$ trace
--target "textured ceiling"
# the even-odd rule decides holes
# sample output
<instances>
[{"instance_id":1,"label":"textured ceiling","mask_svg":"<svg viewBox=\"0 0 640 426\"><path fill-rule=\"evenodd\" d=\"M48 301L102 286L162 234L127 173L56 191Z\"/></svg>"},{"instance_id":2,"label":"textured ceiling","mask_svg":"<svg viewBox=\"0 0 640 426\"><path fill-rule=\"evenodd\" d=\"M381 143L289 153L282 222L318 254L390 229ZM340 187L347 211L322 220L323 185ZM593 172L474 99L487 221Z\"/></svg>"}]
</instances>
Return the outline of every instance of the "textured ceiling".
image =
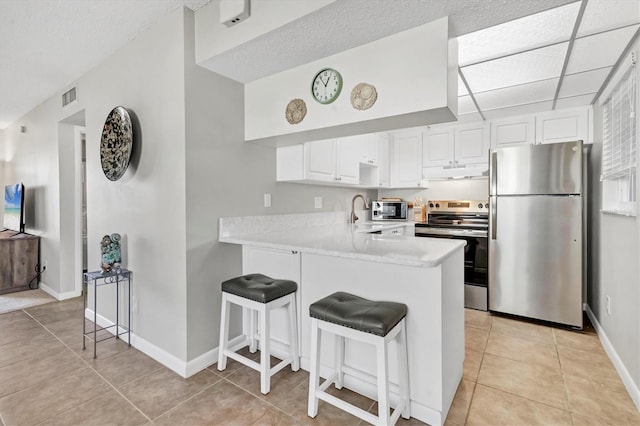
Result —
<instances>
[{"instance_id":1,"label":"textured ceiling","mask_svg":"<svg viewBox=\"0 0 640 426\"><path fill-rule=\"evenodd\" d=\"M36 106L70 84L174 8L184 5L196 11L210 0L0 0L0 130ZM448 15L455 35L460 35L572 2L573 0L338 0L331 5L218 57L213 64L220 73L237 71L232 77L240 81L248 81L259 76L250 72L257 69L264 75L314 60ZM286 7L286 2L298 0L275 0Z\"/></svg>"},{"instance_id":2,"label":"textured ceiling","mask_svg":"<svg viewBox=\"0 0 640 426\"><path fill-rule=\"evenodd\" d=\"M170 11L183 5L195 10L206 4L210 0L0 0L0 130L81 76L157 21Z\"/></svg>"},{"instance_id":3,"label":"textured ceiling","mask_svg":"<svg viewBox=\"0 0 640 426\"><path fill-rule=\"evenodd\" d=\"M450 17L452 35L457 36L559 6L577 0L374 0L338 0L314 13L301 18L257 39L201 63L201 65L240 82L247 82L310 62L446 16ZM251 24L248 19L242 26ZM384 57L379 63L384 66Z\"/></svg>"}]
</instances>

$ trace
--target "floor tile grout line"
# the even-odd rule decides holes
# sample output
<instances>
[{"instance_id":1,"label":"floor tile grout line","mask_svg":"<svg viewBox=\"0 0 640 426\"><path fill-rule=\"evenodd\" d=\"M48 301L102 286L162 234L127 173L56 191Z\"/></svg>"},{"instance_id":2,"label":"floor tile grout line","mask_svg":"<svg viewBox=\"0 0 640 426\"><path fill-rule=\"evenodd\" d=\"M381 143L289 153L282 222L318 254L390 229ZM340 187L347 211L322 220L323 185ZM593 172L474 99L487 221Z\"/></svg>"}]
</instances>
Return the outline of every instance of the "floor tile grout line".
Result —
<instances>
[{"instance_id":1,"label":"floor tile grout line","mask_svg":"<svg viewBox=\"0 0 640 426\"><path fill-rule=\"evenodd\" d=\"M479 367L478 368L478 373L475 379L472 393L466 415L465 416L464 424L463 426L467 424L469 415L470 415L472 405L475 395L478 383L480 372L488 344L489 337L491 333L493 326L493 317L490 317L491 319L490 325L488 330L487 339L481 358Z\"/></svg>"},{"instance_id":2,"label":"floor tile grout line","mask_svg":"<svg viewBox=\"0 0 640 426\"><path fill-rule=\"evenodd\" d=\"M221 377L212 372L219 380L216 381L206 386L202 389L169 409L154 417L151 421L154 421L176 409L204 392L222 381L224 378Z\"/></svg>"},{"instance_id":3,"label":"floor tile grout line","mask_svg":"<svg viewBox=\"0 0 640 426\"><path fill-rule=\"evenodd\" d=\"M111 383L101 374L87 361L79 354L72 349L53 332L44 325L29 313L23 310L23 312L29 316L46 330L50 333L59 341L74 355L78 358L90 369L96 374L110 387L125 400L138 411L148 420L151 421L151 418L148 416L138 407L124 395ZM64 412L69 411L65 409L61 414ZM79 405L75 407L72 408L77 408ZM83 322L85 319L83 316Z\"/></svg>"},{"instance_id":4,"label":"floor tile grout line","mask_svg":"<svg viewBox=\"0 0 640 426\"><path fill-rule=\"evenodd\" d=\"M265 403L272 407L278 411L283 413L292 418L295 420L296 418L291 414L286 412L271 402L257 396L248 390L236 383L229 380L226 376L221 379L231 384L252 396L260 401ZM299 385L294 388L295 390L296 388L301 385Z\"/></svg>"}]
</instances>

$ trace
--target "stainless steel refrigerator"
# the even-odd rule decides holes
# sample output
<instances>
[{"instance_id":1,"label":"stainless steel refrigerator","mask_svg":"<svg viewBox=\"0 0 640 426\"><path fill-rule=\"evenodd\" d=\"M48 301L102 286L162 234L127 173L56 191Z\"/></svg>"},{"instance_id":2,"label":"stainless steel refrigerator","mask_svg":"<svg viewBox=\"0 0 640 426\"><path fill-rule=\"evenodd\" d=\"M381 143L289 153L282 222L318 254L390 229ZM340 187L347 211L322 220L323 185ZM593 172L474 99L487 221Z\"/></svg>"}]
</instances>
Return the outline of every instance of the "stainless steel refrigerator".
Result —
<instances>
[{"instance_id":1,"label":"stainless steel refrigerator","mask_svg":"<svg viewBox=\"0 0 640 426\"><path fill-rule=\"evenodd\" d=\"M489 186L490 204L489 245L489 310L548 321L582 328L583 260L583 156L582 141L509 147L492 150L490 154Z\"/></svg>"}]
</instances>

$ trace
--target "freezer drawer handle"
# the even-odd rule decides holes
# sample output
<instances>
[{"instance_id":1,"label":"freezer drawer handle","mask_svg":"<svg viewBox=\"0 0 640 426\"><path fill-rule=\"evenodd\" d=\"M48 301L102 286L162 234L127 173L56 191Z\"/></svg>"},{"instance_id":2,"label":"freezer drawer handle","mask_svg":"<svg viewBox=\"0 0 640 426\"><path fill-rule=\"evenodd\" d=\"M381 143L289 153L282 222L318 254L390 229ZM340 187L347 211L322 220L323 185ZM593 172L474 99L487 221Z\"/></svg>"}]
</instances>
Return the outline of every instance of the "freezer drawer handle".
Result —
<instances>
[{"instance_id":1,"label":"freezer drawer handle","mask_svg":"<svg viewBox=\"0 0 640 426\"><path fill-rule=\"evenodd\" d=\"M491 199L490 213L491 219L491 239L495 240L496 238L497 212L497 197L493 196Z\"/></svg>"}]
</instances>

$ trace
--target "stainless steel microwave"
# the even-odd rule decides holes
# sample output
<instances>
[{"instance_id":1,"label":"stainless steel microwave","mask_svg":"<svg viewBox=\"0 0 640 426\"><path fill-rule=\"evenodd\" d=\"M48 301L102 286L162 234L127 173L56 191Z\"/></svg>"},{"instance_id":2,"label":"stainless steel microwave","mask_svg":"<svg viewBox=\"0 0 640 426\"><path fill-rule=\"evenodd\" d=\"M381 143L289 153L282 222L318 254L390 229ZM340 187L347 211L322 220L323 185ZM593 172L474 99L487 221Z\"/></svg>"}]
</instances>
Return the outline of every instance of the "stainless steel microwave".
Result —
<instances>
[{"instance_id":1,"label":"stainless steel microwave","mask_svg":"<svg viewBox=\"0 0 640 426\"><path fill-rule=\"evenodd\" d=\"M372 220L391 220L406 221L408 217L408 213L407 202L403 201L389 201L377 200L372 202Z\"/></svg>"}]
</instances>

